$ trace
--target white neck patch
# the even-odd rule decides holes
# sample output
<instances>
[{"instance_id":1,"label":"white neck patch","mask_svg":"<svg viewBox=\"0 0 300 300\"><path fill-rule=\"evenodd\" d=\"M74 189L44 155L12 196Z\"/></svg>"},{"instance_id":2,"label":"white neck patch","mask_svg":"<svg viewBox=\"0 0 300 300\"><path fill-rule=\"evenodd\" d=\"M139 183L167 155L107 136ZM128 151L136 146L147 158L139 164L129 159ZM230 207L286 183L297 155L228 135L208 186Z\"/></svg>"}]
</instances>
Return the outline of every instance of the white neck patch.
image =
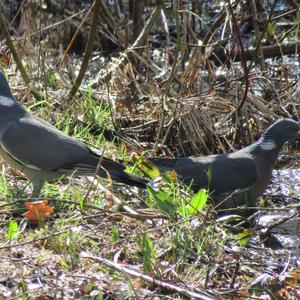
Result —
<instances>
[{"instance_id":1,"label":"white neck patch","mask_svg":"<svg viewBox=\"0 0 300 300\"><path fill-rule=\"evenodd\" d=\"M0 96L0 106L5 106L10 107L14 105L15 103L15 102L12 98L4 96Z\"/></svg>"},{"instance_id":2,"label":"white neck patch","mask_svg":"<svg viewBox=\"0 0 300 300\"><path fill-rule=\"evenodd\" d=\"M260 144L261 149L264 150L272 150L276 148L277 147L276 142L272 141L274 140L270 140L268 141L262 141Z\"/></svg>"}]
</instances>

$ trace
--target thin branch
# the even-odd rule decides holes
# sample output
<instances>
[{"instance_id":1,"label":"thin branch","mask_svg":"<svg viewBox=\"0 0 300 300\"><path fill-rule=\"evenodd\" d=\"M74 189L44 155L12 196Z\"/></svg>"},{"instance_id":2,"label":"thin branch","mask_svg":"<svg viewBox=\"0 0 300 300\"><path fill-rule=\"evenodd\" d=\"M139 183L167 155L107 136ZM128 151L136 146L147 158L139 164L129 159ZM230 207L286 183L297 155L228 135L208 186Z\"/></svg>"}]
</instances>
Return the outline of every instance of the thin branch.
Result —
<instances>
[{"instance_id":1,"label":"thin branch","mask_svg":"<svg viewBox=\"0 0 300 300\"><path fill-rule=\"evenodd\" d=\"M89 59L91 55L93 48L96 32L99 14L102 0L95 0L94 4L94 9L91 26L90 31L84 56L79 73L68 95L68 100L69 102L76 93L83 79L88 66Z\"/></svg>"},{"instance_id":2,"label":"thin branch","mask_svg":"<svg viewBox=\"0 0 300 300\"><path fill-rule=\"evenodd\" d=\"M24 81L27 85L31 84L31 81L24 67L16 49L12 40L10 34L3 16L1 12L0 13L0 29L2 32L6 40L7 45L9 48L12 54L16 64L21 74ZM31 92L35 99L39 101L43 98L42 95L35 90L31 89Z\"/></svg>"},{"instance_id":3,"label":"thin branch","mask_svg":"<svg viewBox=\"0 0 300 300\"><path fill-rule=\"evenodd\" d=\"M75 41L77 36L78 36L79 30L81 29L87 18L90 14L94 6L95 2L94 2L89 9L83 18L82 18L81 22L77 28L74 34L73 35L71 40L67 47L67 48L64 52L63 57L60 62L60 69L62 69L64 61L65 61L67 54L73 45Z\"/></svg>"},{"instance_id":4,"label":"thin branch","mask_svg":"<svg viewBox=\"0 0 300 300\"><path fill-rule=\"evenodd\" d=\"M0 246L0 250L13 248L21 246L28 244L35 243L35 242L43 240L56 236L66 233L70 232L74 226L72 225L71 227L65 230L56 232L54 233L49 234L39 238L35 238L24 242L16 243L3 246Z\"/></svg>"}]
</instances>

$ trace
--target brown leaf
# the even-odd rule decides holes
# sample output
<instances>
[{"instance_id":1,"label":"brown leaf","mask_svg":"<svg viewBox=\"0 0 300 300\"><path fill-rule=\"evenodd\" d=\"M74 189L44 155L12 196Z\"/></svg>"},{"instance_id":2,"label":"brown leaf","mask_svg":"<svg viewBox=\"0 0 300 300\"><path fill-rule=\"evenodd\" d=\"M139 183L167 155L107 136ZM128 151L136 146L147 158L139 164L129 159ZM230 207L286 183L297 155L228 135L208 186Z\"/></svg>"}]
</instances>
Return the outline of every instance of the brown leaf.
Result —
<instances>
[{"instance_id":1,"label":"brown leaf","mask_svg":"<svg viewBox=\"0 0 300 300\"><path fill-rule=\"evenodd\" d=\"M123 219L124 218L120 215L109 215L111 216L107 216L106 219L106 220L114 223L121 222Z\"/></svg>"}]
</instances>

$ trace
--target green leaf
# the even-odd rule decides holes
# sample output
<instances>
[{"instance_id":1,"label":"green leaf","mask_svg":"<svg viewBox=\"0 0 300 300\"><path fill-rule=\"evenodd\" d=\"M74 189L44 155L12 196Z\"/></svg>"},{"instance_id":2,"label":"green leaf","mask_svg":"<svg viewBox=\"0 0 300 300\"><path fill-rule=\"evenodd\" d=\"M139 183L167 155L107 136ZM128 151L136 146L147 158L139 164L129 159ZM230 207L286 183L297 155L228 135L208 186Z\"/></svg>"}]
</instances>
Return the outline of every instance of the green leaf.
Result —
<instances>
[{"instance_id":1,"label":"green leaf","mask_svg":"<svg viewBox=\"0 0 300 300\"><path fill-rule=\"evenodd\" d=\"M80 210L83 211L84 207L84 198L80 195L78 195L77 202L78 200Z\"/></svg>"},{"instance_id":2,"label":"green leaf","mask_svg":"<svg viewBox=\"0 0 300 300\"><path fill-rule=\"evenodd\" d=\"M252 233L252 229L248 228L250 229L244 229L243 232L239 233L235 235L234 236L235 239L240 246L247 246L250 240L251 235Z\"/></svg>"},{"instance_id":3,"label":"green leaf","mask_svg":"<svg viewBox=\"0 0 300 300\"><path fill-rule=\"evenodd\" d=\"M174 216L176 213L179 207L178 205L173 202L169 196L169 195L162 191L155 191L152 187L148 186L147 185L147 189L151 198L155 201L160 210L167 214L171 216Z\"/></svg>"},{"instance_id":4,"label":"green leaf","mask_svg":"<svg viewBox=\"0 0 300 300\"><path fill-rule=\"evenodd\" d=\"M113 226L112 229L112 234L111 239L113 243L118 242L120 240L118 228L115 226Z\"/></svg>"},{"instance_id":5,"label":"green leaf","mask_svg":"<svg viewBox=\"0 0 300 300\"><path fill-rule=\"evenodd\" d=\"M266 32L270 35L274 35L276 27L276 23L274 22L270 23L270 21L267 25Z\"/></svg>"},{"instance_id":6,"label":"green leaf","mask_svg":"<svg viewBox=\"0 0 300 300\"><path fill-rule=\"evenodd\" d=\"M48 72L50 73L46 74L47 75L46 80L47 78L47 84L54 88L57 87L57 86L59 82L59 77L57 73L52 73Z\"/></svg>"},{"instance_id":7,"label":"green leaf","mask_svg":"<svg viewBox=\"0 0 300 300\"><path fill-rule=\"evenodd\" d=\"M202 211L205 206L207 202L208 196L207 190L203 188L201 188L193 197L190 203L186 207L189 214L192 215L196 214L200 211Z\"/></svg>"},{"instance_id":8,"label":"green leaf","mask_svg":"<svg viewBox=\"0 0 300 300\"><path fill-rule=\"evenodd\" d=\"M8 227L6 235L9 240L12 240L17 236L18 228L19 227L17 222L12 220L9 220L7 227Z\"/></svg>"},{"instance_id":9,"label":"green leaf","mask_svg":"<svg viewBox=\"0 0 300 300\"><path fill-rule=\"evenodd\" d=\"M140 155L135 155L134 157L133 155L133 160L140 171L147 176L152 179L154 179L160 176L160 172L156 165L144 157L138 156Z\"/></svg>"},{"instance_id":10,"label":"green leaf","mask_svg":"<svg viewBox=\"0 0 300 300\"><path fill-rule=\"evenodd\" d=\"M171 171L167 171L162 174L162 177L169 183L176 183L178 182L177 177L177 175L175 171L173 170Z\"/></svg>"},{"instance_id":11,"label":"green leaf","mask_svg":"<svg viewBox=\"0 0 300 300\"><path fill-rule=\"evenodd\" d=\"M140 246L143 253L143 268L144 272L151 272L152 270L152 266L151 261L154 256L154 249L152 241L151 241L149 236L147 233L143 233L140 242Z\"/></svg>"}]
</instances>

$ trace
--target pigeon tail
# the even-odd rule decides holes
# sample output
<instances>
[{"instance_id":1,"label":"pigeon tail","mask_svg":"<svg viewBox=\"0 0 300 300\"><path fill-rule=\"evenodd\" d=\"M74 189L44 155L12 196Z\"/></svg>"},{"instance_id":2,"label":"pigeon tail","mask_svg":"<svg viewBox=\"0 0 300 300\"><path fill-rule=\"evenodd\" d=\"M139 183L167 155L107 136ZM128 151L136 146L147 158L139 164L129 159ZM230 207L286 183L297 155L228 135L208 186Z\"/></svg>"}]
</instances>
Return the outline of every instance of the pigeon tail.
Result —
<instances>
[{"instance_id":1,"label":"pigeon tail","mask_svg":"<svg viewBox=\"0 0 300 300\"><path fill-rule=\"evenodd\" d=\"M146 189L146 185L147 185L149 181L148 180L138 176L131 174L125 172L126 167L123 165L108 158L103 157L101 162L101 157L97 154L90 150L90 159L92 159L91 164L95 167L99 164L99 160L100 158L101 164L101 165L98 172L98 176L105 178L111 177L110 178L115 181L116 181L132 186L140 187L141 188Z\"/></svg>"},{"instance_id":2,"label":"pigeon tail","mask_svg":"<svg viewBox=\"0 0 300 300\"><path fill-rule=\"evenodd\" d=\"M114 173L110 174L111 178L116 181L123 183L130 186L133 186L141 188L146 189L147 183L148 185L148 180L145 179L125 172L117 172L119 173Z\"/></svg>"}]
</instances>

